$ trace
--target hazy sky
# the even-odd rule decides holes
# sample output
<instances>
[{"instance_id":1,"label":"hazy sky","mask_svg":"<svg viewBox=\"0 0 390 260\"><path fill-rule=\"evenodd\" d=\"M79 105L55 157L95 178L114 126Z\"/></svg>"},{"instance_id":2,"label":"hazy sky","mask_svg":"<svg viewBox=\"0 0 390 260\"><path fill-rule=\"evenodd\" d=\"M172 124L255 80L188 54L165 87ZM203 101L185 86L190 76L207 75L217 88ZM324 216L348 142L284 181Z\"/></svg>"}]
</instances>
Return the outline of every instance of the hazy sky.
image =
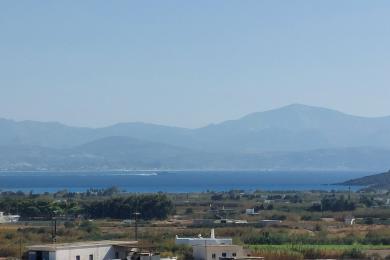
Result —
<instances>
[{"instance_id":1,"label":"hazy sky","mask_svg":"<svg viewBox=\"0 0 390 260\"><path fill-rule=\"evenodd\" d=\"M332 108L353 114L369 116L390 115L390 1L342 1L336 0L308 1L259 1L168 1L5 1L0 1L0 117L24 120L58 121L73 125L100 126L126 121L141 121L189 127L197 127L292 103L301 103Z\"/></svg>"}]
</instances>

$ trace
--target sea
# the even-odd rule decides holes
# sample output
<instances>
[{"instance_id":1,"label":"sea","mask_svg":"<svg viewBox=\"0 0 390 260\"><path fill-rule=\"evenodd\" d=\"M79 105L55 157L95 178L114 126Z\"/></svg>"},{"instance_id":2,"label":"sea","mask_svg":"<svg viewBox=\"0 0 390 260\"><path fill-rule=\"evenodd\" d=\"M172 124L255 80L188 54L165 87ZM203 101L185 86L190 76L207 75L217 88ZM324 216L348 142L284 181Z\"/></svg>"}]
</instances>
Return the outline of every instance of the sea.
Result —
<instances>
[{"instance_id":1,"label":"sea","mask_svg":"<svg viewBox=\"0 0 390 260\"><path fill-rule=\"evenodd\" d=\"M32 172L0 172L0 191L14 191L31 192L35 194L47 192L51 193L66 189L70 192L82 192L91 189L102 189L116 187L126 192L145 193L157 192L178 193L238 190L249 191L261 190L268 191L299 191L322 190L326 191L337 190L349 190L348 186L336 184L353 178L357 178L373 174L372 172L354 171L239 171L203 171L132 171L119 170L115 171L69 172L36 171ZM353 191L362 187L351 187Z\"/></svg>"}]
</instances>

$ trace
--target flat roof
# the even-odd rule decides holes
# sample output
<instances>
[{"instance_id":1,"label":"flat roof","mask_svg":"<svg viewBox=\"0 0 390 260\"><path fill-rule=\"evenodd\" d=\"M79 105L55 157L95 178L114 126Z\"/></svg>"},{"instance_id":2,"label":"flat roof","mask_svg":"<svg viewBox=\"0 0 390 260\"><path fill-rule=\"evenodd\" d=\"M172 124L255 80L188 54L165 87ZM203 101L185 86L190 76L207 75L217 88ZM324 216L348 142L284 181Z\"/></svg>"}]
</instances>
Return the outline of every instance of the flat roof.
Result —
<instances>
[{"instance_id":1,"label":"flat roof","mask_svg":"<svg viewBox=\"0 0 390 260\"><path fill-rule=\"evenodd\" d=\"M193 247L198 247L202 248L206 247L210 248L214 247L216 248L231 247L241 247L241 248L244 246L232 244L211 244L213 245L208 244L204 245L198 244L197 245L193 245Z\"/></svg>"},{"instance_id":2,"label":"flat roof","mask_svg":"<svg viewBox=\"0 0 390 260\"><path fill-rule=\"evenodd\" d=\"M217 240L215 241L220 240L232 240L232 238L221 238L223 237L218 238L202 237L177 237L174 239L179 240Z\"/></svg>"},{"instance_id":3,"label":"flat roof","mask_svg":"<svg viewBox=\"0 0 390 260\"><path fill-rule=\"evenodd\" d=\"M49 244L37 245L27 246L28 251L53 251L65 249L72 249L85 248L92 247L113 246L121 246L126 247L130 246L135 245L139 242L135 241L119 241L107 240L104 240L100 241L87 241L83 242L65 243L57 243Z\"/></svg>"}]
</instances>

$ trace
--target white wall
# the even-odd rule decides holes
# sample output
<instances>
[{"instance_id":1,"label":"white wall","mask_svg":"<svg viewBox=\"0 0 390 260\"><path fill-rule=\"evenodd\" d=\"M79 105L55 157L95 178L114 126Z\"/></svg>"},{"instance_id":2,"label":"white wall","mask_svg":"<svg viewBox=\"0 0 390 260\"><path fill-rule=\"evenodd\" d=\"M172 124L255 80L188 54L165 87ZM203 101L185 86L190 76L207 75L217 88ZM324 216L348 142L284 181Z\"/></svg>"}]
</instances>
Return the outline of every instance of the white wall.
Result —
<instances>
[{"instance_id":1,"label":"white wall","mask_svg":"<svg viewBox=\"0 0 390 260\"><path fill-rule=\"evenodd\" d=\"M222 257L222 253L226 253L226 257L243 257L244 255L243 249L241 246L235 245L222 245L220 246L194 246L193 249L193 256L195 260L218 260L220 256L221 257ZM213 254L215 254L215 258L212 257ZM237 256L233 256L233 253L237 254L235 255Z\"/></svg>"},{"instance_id":2,"label":"white wall","mask_svg":"<svg viewBox=\"0 0 390 260\"><path fill-rule=\"evenodd\" d=\"M143 256L141 254L140 259L141 260L160 260L160 255Z\"/></svg>"},{"instance_id":3,"label":"white wall","mask_svg":"<svg viewBox=\"0 0 390 260\"><path fill-rule=\"evenodd\" d=\"M89 255L93 255L93 259L96 260L106 260L115 258L115 252L119 252L119 258L123 258L126 257L125 253L126 253L123 249L113 246L99 246L101 247L82 248L78 249L58 250L56 253L56 260L76 260L76 256L78 255L80 256L80 260L89 260Z\"/></svg>"}]
</instances>

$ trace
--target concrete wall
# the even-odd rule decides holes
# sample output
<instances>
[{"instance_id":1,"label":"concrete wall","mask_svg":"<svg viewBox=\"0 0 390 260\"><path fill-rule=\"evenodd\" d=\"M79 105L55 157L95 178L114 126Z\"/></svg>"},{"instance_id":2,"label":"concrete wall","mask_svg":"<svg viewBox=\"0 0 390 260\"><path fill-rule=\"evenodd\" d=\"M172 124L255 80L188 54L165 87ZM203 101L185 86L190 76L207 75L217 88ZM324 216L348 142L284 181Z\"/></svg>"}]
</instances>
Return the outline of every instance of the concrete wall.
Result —
<instances>
[{"instance_id":1,"label":"concrete wall","mask_svg":"<svg viewBox=\"0 0 390 260\"><path fill-rule=\"evenodd\" d=\"M76 260L76 256L78 255L80 256L80 260L89 260L89 256L92 255L94 260L103 260L114 259L115 257L116 252L118 252L119 256L119 258L125 258L126 256L126 252L122 249L118 247L112 246L100 246L102 247L84 248L68 250L58 250L56 253L56 260Z\"/></svg>"},{"instance_id":2,"label":"concrete wall","mask_svg":"<svg viewBox=\"0 0 390 260\"><path fill-rule=\"evenodd\" d=\"M152 255L150 256L140 256L140 260L160 260L160 255Z\"/></svg>"}]
</instances>

